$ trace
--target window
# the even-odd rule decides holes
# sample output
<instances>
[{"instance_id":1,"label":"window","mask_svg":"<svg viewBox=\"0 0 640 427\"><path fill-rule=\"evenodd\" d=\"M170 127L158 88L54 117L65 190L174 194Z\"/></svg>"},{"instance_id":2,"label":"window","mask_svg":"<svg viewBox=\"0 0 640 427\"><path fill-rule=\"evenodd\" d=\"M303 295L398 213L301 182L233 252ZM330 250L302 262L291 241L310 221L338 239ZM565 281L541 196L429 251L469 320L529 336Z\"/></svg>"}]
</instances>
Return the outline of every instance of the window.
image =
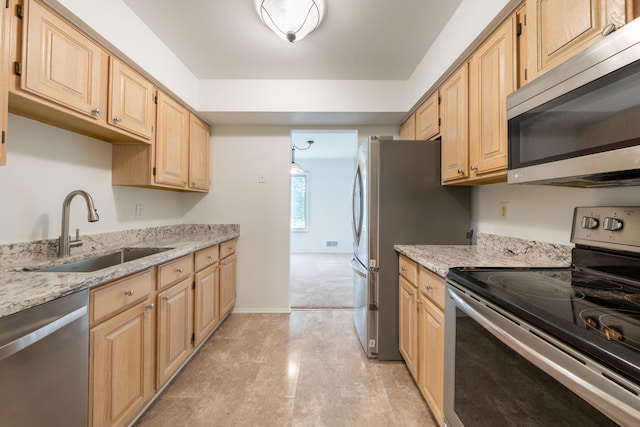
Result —
<instances>
[{"instance_id":1,"label":"window","mask_svg":"<svg viewBox=\"0 0 640 427\"><path fill-rule=\"evenodd\" d=\"M290 220L291 224L291 231L307 231L308 224L307 223L307 174L296 174L291 176L291 216Z\"/></svg>"}]
</instances>

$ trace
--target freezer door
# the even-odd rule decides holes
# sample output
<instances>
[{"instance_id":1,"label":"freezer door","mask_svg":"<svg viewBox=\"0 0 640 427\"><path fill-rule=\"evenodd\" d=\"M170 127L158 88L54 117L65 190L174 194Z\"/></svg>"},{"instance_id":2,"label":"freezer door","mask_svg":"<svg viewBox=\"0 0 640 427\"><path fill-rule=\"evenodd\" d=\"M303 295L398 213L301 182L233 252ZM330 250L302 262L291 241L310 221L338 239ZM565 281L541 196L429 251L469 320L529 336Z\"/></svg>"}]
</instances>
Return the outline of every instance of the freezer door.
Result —
<instances>
[{"instance_id":1,"label":"freezer door","mask_svg":"<svg viewBox=\"0 0 640 427\"><path fill-rule=\"evenodd\" d=\"M352 261L353 277L353 297L354 305L353 314L355 327L360 341L363 348L368 357L375 357L378 352L378 341L377 337L378 331L377 281L379 273L370 271L362 266L362 265L355 257Z\"/></svg>"}]
</instances>

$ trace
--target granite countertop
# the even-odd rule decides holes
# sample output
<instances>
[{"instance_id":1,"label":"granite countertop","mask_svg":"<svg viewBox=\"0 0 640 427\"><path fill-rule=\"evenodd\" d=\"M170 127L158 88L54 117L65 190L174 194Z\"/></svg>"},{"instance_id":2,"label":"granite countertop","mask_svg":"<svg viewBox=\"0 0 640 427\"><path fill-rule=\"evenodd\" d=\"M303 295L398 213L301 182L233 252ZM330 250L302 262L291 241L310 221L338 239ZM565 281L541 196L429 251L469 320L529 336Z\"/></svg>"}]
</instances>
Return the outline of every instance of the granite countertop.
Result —
<instances>
[{"instance_id":1,"label":"granite countertop","mask_svg":"<svg viewBox=\"0 0 640 427\"><path fill-rule=\"evenodd\" d=\"M0 247L0 318L63 296L120 278L207 247L239 236L239 226L226 225L180 225L110 233L93 236L83 236L85 244L83 249L76 252L72 249L73 256L65 259L65 263L89 256L105 254L126 247L150 247L171 249L149 256L92 272L72 273L24 271L23 267L40 268L61 264L60 260L44 248L50 248L53 244L49 241L42 241L31 244L13 244Z\"/></svg>"},{"instance_id":2,"label":"granite countertop","mask_svg":"<svg viewBox=\"0 0 640 427\"><path fill-rule=\"evenodd\" d=\"M478 235L478 245L396 245L395 250L444 278L448 272L449 268L456 267L565 267L570 265L571 259L571 246L541 242L483 234Z\"/></svg>"}]
</instances>

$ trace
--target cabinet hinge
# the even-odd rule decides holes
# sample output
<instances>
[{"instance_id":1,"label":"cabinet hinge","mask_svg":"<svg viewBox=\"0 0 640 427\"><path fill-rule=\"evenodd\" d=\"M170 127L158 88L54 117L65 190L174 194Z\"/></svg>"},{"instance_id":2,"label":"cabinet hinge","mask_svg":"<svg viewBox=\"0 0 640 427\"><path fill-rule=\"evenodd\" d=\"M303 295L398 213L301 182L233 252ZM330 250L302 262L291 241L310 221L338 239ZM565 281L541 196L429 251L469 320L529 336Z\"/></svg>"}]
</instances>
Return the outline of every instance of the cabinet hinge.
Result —
<instances>
[{"instance_id":1,"label":"cabinet hinge","mask_svg":"<svg viewBox=\"0 0 640 427\"><path fill-rule=\"evenodd\" d=\"M156 104L157 106L158 102L158 97L157 95L153 95L153 100L154 104Z\"/></svg>"},{"instance_id":2,"label":"cabinet hinge","mask_svg":"<svg viewBox=\"0 0 640 427\"><path fill-rule=\"evenodd\" d=\"M523 15L523 23L525 27L527 24L526 15L527 14Z\"/></svg>"},{"instance_id":3,"label":"cabinet hinge","mask_svg":"<svg viewBox=\"0 0 640 427\"><path fill-rule=\"evenodd\" d=\"M152 171L152 175L155 176L156 176L156 167L153 167Z\"/></svg>"},{"instance_id":4,"label":"cabinet hinge","mask_svg":"<svg viewBox=\"0 0 640 427\"><path fill-rule=\"evenodd\" d=\"M442 104L441 103L441 96L438 96L438 105Z\"/></svg>"},{"instance_id":5,"label":"cabinet hinge","mask_svg":"<svg viewBox=\"0 0 640 427\"><path fill-rule=\"evenodd\" d=\"M1 140L1 144L5 144L5 142L6 134L4 130L2 130Z\"/></svg>"},{"instance_id":6,"label":"cabinet hinge","mask_svg":"<svg viewBox=\"0 0 640 427\"><path fill-rule=\"evenodd\" d=\"M528 75L526 67L524 70L524 79L525 81L528 80Z\"/></svg>"},{"instance_id":7,"label":"cabinet hinge","mask_svg":"<svg viewBox=\"0 0 640 427\"><path fill-rule=\"evenodd\" d=\"M441 124L441 118L438 118L438 126L442 125Z\"/></svg>"},{"instance_id":8,"label":"cabinet hinge","mask_svg":"<svg viewBox=\"0 0 640 427\"><path fill-rule=\"evenodd\" d=\"M24 6L21 4L17 4L16 7L16 16L21 19L24 17Z\"/></svg>"},{"instance_id":9,"label":"cabinet hinge","mask_svg":"<svg viewBox=\"0 0 640 427\"><path fill-rule=\"evenodd\" d=\"M195 333L192 333L191 339L191 343L194 344L195 342Z\"/></svg>"},{"instance_id":10,"label":"cabinet hinge","mask_svg":"<svg viewBox=\"0 0 640 427\"><path fill-rule=\"evenodd\" d=\"M516 26L516 36L521 36L522 32L522 25L521 23L517 23Z\"/></svg>"},{"instance_id":11,"label":"cabinet hinge","mask_svg":"<svg viewBox=\"0 0 640 427\"><path fill-rule=\"evenodd\" d=\"M5 8L8 9L9 9L10 5L10 0L6 0L6 4Z\"/></svg>"},{"instance_id":12,"label":"cabinet hinge","mask_svg":"<svg viewBox=\"0 0 640 427\"><path fill-rule=\"evenodd\" d=\"M14 62L14 72L17 76L21 76L22 72L22 66L21 62Z\"/></svg>"},{"instance_id":13,"label":"cabinet hinge","mask_svg":"<svg viewBox=\"0 0 640 427\"><path fill-rule=\"evenodd\" d=\"M196 284L194 280L192 283L192 289L195 290L196 288Z\"/></svg>"}]
</instances>

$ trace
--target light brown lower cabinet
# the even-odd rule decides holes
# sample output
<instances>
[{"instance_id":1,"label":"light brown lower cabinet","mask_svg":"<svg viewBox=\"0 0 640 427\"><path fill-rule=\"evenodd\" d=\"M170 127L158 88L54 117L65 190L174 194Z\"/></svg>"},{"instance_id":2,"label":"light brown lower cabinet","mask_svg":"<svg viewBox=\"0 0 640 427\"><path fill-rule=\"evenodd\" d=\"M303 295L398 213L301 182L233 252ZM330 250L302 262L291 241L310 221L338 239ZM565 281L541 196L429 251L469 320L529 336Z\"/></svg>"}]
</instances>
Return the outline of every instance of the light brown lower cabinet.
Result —
<instances>
[{"instance_id":1,"label":"light brown lower cabinet","mask_svg":"<svg viewBox=\"0 0 640 427\"><path fill-rule=\"evenodd\" d=\"M236 240L233 239L166 262L157 266L91 289L89 307L90 327L89 426L128 426L155 395L189 359L195 350L218 326L235 304L235 286Z\"/></svg>"},{"instance_id":2,"label":"light brown lower cabinet","mask_svg":"<svg viewBox=\"0 0 640 427\"><path fill-rule=\"evenodd\" d=\"M165 383L190 355L193 349L193 276L188 277L158 294L157 366L157 387L160 388Z\"/></svg>"},{"instance_id":3,"label":"light brown lower cabinet","mask_svg":"<svg viewBox=\"0 0 640 427\"><path fill-rule=\"evenodd\" d=\"M399 321L400 351L412 376L439 425L443 425L444 421L443 409L444 325L444 279L400 254L399 299Z\"/></svg>"},{"instance_id":4,"label":"light brown lower cabinet","mask_svg":"<svg viewBox=\"0 0 640 427\"><path fill-rule=\"evenodd\" d=\"M126 426L155 393L154 369L155 353L155 320L156 314L150 290L155 287L153 270L147 270L142 272L91 290L90 295L91 307L90 320L97 323L91 325L90 336L89 424L93 426ZM99 320L93 313L102 313Z\"/></svg>"}]
</instances>

